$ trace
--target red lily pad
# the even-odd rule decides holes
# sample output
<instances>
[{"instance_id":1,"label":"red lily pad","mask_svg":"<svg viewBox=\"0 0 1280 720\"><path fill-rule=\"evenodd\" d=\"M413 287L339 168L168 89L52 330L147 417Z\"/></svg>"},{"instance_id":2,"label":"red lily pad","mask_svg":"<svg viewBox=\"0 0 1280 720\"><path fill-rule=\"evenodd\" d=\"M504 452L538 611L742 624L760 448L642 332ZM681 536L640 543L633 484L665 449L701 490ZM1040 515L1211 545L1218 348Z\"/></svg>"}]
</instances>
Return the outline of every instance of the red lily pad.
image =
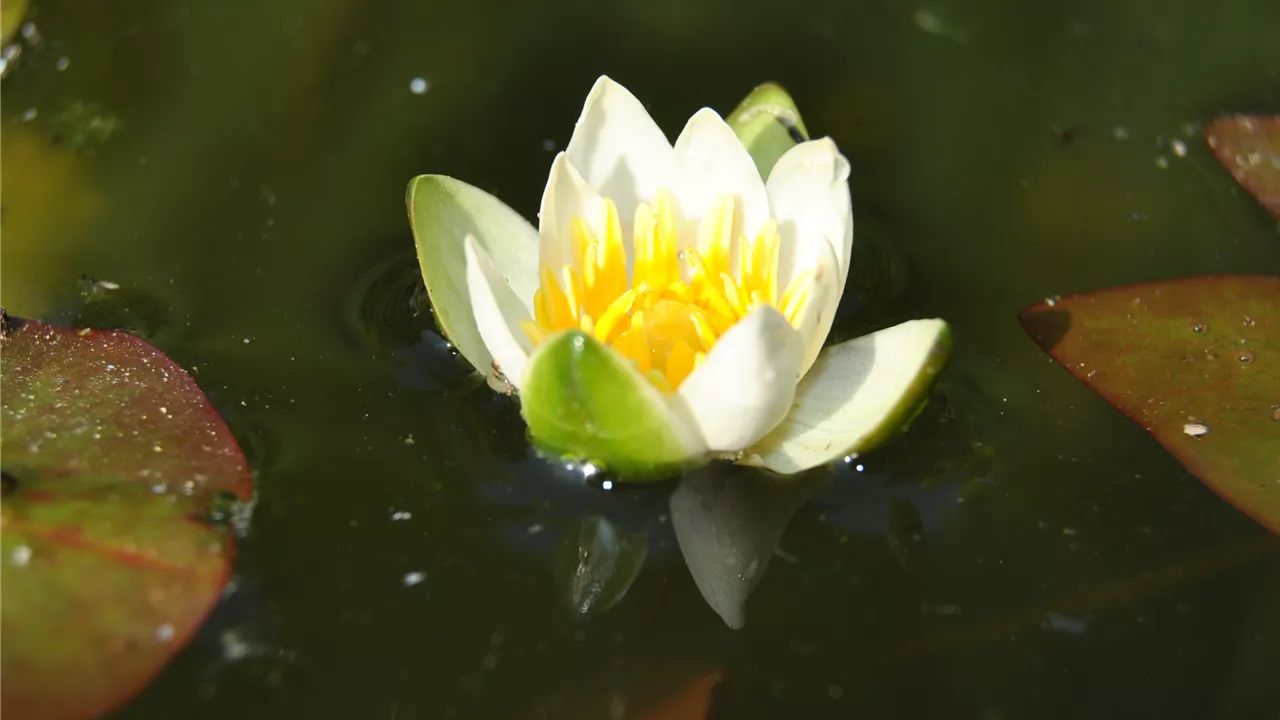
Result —
<instances>
[{"instance_id":1,"label":"red lily pad","mask_svg":"<svg viewBox=\"0 0 1280 720\"><path fill-rule=\"evenodd\" d=\"M1152 435L1190 471L1229 503L1275 532L1280 533L1280 277L1242 275L1198 277L1117 288L1050 301L1030 307L1019 318L1032 339L1076 377Z\"/></svg>"},{"instance_id":2,"label":"red lily pad","mask_svg":"<svg viewBox=\"0 0 1280 720\"><path fill-rule=\"evenodd\" d=\"M1265 116L1233 115L1216 118L1205 126L1204 133L1207 142L1217 158L1232 174L1272 215L1280 219L1280 116Z\"/></svg>"},{"instance_id":3,"label":"red lily pad","mask_svg":"<svg viewBox=\"0 0 1280 720\"><path fill-rule=\"evenodd\" d=\"M1 715L7 719L96 717L131 698L183 647L218 600L229 575L235 533L225 520L246 506L252 490L251 470L230 432L188 373L142 339L127 333L58 328L4 316L0 344L0 455L4 470L3 503L0 509L0 631Z\"/></svg>"}]
</instances>

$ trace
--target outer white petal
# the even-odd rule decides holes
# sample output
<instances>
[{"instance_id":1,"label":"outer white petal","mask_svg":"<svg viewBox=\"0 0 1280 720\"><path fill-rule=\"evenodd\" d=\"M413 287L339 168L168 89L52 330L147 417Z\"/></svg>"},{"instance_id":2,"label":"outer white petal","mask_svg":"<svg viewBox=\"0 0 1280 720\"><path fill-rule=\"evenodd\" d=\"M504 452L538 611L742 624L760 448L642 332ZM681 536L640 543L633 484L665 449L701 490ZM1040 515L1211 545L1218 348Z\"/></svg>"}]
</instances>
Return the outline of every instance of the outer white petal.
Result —
<instances>
[{"instance_id":1,"label":"outer white petal","mask_svg":"<svg viewBox=\"0 0 1280 720\"><path fill-rule=\"evenodd\" d=\"M600 195L586 182L565 152L560 152L554 160L542 199L539 215L539 266L547 266L557 273L562 266L575 264L571 227L573 217L577 216L585 220L597 235L601 237L602 203Z\"/></svg>"},{"instance_id":2,"label":"outer white petal","mask_svg":"<svg viewBox=\"0 0 1280 720\"><path fill-rule=\"evenodd\" d=\"M616 204L625 227L629 227L639 202L653 197L657 189L669 180L672 163L672 146L637 98L624 87L605 76L601 76L590 91L566 151L570 159L586 181L602 195L611 198Z\"/></svg>"},{"instance_id":3,"label":"outer white petal","mask_svg":"<svg viewBox=\"0 0 1280 720\"><path fill-rule=\"evenodd\" d=\"M689 375L679 387L678 394L699 426L709 449L715 452L735 452L747 448L773 429L786 415L791 406L803 356L800 334L773 307L761 306L727 331L714 346L702 365Z\"/></svg>"},{"instance_id":4,"label":"outer white petal","mask_svg":"<svg viewBox=\"0 0 1280 720\"><path fill-rule=\"evenodd\" d=\"M800 334L804 354L799 375L803 378L815 362L829 334L840 299L839 270L834 250L829 243L817 243L815 247L815 257L810 266L814 272L814 282L809 303L798 319L796 326Z\"/></svg>"},{"instance_id":5,"label":"outer white petal","mask_svg":"<svg viewBox=\"0 0 1280 720\"><path fill-rule=\"evenodd\" d=\"M510 384L518 389L522 383L528 358L533 349L531 342L520 326L521 321L531 319L527 309L494 265L488 253L471 235L465 238L466 282L479 333L495 364Z\"/></svg>"},{"instance_id":6,"label":"outer white petal","mask_svg":"<svg viewBox=\"0 0 1280 720\"><path fill-rule=\"evenodd\" d=\"M829 137L798 144L783 154L772 170L766 184L774 218L778 221L783 244L779 262L780 279L784 284L794 275L811 266L818 254L820 242L831 244L838 261L838 299L843 293L848 272L853 240L853 221L848 181L850 166Z\"/></svg>"},{"instance_id":7,"label":"outer white petal","mask_svg":"<svg viewBox=\"0 0 1280 720\"><path fill-rule=\"evenodd\" d=\"M753 238L770 215L768 194L754 161L735 133L713 109L705 108L696 113L688 122L675 143L676 174L673 180L673 189L681 216L680 236L682 243L696 243L698 226L717 197L727 194L735 195L739 203L735 217L734 239L744 236ZM730 256L736 261L736 252Z\"/></svg>"},{"instance_id":8,"label":"outer white petal","mask_svg":"<svg viewBox=\"0 0 1280 720\"><path fill-rule=\"evenodd\" d=\"M939 319L913 320L827 348L796 390L794 407L776 429L745 454L740 463L766 467L786 475L799 472L851 454L873 450L901 431L945 364L950 348L950 332L945 322Z\"/></svg>"}]
</instances>

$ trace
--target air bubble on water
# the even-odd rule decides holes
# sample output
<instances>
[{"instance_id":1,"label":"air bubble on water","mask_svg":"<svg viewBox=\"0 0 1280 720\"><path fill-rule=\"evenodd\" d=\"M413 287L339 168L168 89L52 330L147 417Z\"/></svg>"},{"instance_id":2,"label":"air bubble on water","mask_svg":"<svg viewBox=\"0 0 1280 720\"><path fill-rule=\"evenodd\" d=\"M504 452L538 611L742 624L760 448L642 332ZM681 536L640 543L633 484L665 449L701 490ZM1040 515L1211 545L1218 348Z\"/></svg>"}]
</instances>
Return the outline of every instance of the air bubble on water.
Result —
<instances>
[{"instance_id":1,"label":"air bubble on water","mask_svg":"<svg viewBox=\"0 0 1280 720\"><path fill-rule=\"evenodd\" d=\"M26 545L20 545L12 551L10 558L10 563L16 567L23 567L27 566L33 553L32 549Z\"/></svg>"},{"instance_id":2,"label":"air bubble on water","mask_svg":"<svg viewBox=\"0 0 1280 720\"><path fill-rule=\"evenodd\" d=\"M547 138L542 141L541 146L543 150L547 152L553 152L556 148L556 144L553 139Z\"/></svg>"},{"instance_id":3,"label":"air bubble on water","mask_svg":"<svg viewBox=\"0 0 1280 720\"><path fill-rule=\"evenodd\" d=\"M1180 139L1173 139L1170 143L1170 147L1174 155L1180 158L1185 157L1187 153L1187 147L1185 142Z\"/></svg>"},{"instance_id":4,"label":"air bubble on water","mask_svg":"<svg viewBox=\"0 0 1280 720\"><path fill-rule=\"evenodd\" d=\"M407 587L413 587L425 580L425 573L418 571L414 571L405 574L402 579L403 585Z\"/></svg>"},{"instance_id":5,"label":"air bubble on water","mask_svg":"<svg viewBox=\"0 0 1280 720\"><path fill-rule=\"evenodd\" d=\"M418 95L422 95L429 91L431 85L429 81L422 77L414 77L410 83L410 89L413 94Z\"/></svg>"},{"instance_id":6,"label":"air bubble on water","mask_svg":"<svg viewBox=\"0 0 1280 720\"><path fill-rule=\"evenodd\" d=\"M391 515L391 521L403 521L408 520L412 518L412 513L408 511L394 511Z\"/></svg>"},{"instance_id":7,"label":"air bubble on water","mask_svg":"<svg viewBox=\"0 0 1280 720\"><path fill-rule=\"evenodd\" d=\"M156 628L155 633L156 640L160 642L168 642L172 640L175 634L175 629L172 623L164 623Z\"/></svg>"},{"instance_id":8,"label":"air bubble on water","mask_svg":"<svg viewBox=\"0 0 1280 720\"><path fill-rule=\"evenodd\" d=\"M1208 433L1210 430L1206 424L1197 422L1193 422L1184 424L1183 429L1184 434L1194 438L1200 437Z\"/></svg>"},{"instance_id":9,"label":"air bubble on water","mask_svg":"<svg viewBox=\"0 0 1280 720\"><path fill-rule=\"evenodd\" d=\"M604 480L601 485L602 489L606 491L612 491L614 483L610 480Z\"/></svg>"},{"instance_id":10,"label":"air bubble on water","mask_svg":"<svg viewBox=\"0 0 1280 720\"><path fill-rule=\"evenodd\" d=\"M65 71L69 66L70 60L67 56L63 56L57 60L55 66L58 71Z\"/></svg>"},{"instance_id":11,"label":"air bubble on water","mask_svg":"<svg viewBox=\"0 0 1280 720\"><path fill-rule=\"evenodd\" d=\"M13 62L20 56L22 49L22 45L18 43L12 43L0 49L0 78L5 77Z\"/></svg>"}]
</instances>

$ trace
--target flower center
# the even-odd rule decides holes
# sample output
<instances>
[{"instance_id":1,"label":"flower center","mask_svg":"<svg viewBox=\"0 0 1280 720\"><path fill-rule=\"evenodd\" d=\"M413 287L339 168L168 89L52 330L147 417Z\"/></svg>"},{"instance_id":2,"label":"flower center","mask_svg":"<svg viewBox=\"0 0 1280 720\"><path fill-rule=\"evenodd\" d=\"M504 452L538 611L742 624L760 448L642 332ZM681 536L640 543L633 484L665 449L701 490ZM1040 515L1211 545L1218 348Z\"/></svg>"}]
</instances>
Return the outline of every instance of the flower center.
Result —
<instances>
[{"instance_id":1,"label":"flower center","mask_svg":"<svg viewBox=\"0 0 1280 720\"><path fill-rule=\"evenodd\" d=\"M573 262L556 270L545 265L540 269L540 287L534 296L535 321L526 321L522 327L536 346L552 334L567 329L580 329L626 356L658 387L671 393L701 363L722 334L759 305L773 306L796 328L812 294L813 271L796 276L779 294L778 259L781 244L775 221L769 220L754 239L736 238L737 264L733 268L735 199L728 195L717 199L699 227L697 241L680 248L669 194L659 189L652 205L640 204L634 217L634 266L628 281L621 223L614 202L604 199L604 237L597 237L580 216L572 220Z\"/></svg>"}]
</instances>

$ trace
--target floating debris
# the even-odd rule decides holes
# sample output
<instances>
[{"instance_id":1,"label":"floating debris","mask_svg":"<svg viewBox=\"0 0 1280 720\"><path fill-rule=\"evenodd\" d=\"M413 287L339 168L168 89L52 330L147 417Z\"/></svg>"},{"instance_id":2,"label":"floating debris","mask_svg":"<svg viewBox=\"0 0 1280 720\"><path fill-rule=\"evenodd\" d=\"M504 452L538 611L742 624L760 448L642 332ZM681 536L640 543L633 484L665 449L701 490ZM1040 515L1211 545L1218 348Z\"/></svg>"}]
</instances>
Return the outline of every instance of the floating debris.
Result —
<instances>
[{"instance_id":1,"label":"floating debris","mask_svg":"<svg viewBox=\"0 0 1280 720\"><path fill-rule=\"evenodd\" d=\"M1201 437L1209 432L1209 427L1202 423L1188 423L1183 426L1183 433L1192 437Z\"/></svg>"}]
</instances>

